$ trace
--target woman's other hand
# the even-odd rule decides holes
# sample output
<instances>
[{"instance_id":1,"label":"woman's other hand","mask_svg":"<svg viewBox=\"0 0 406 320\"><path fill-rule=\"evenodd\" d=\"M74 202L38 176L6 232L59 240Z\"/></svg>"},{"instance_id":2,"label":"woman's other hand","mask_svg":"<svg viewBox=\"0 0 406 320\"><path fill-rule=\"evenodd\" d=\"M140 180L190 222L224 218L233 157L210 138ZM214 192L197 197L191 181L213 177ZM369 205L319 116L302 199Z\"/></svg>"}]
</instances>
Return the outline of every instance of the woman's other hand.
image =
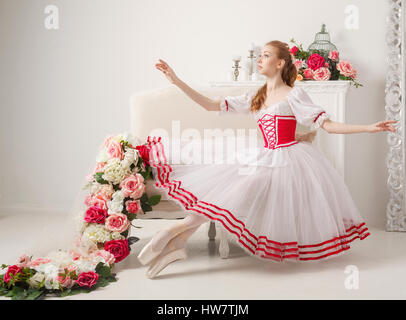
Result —
<instances>
[{"instance_id":1,"label":"woman's other hand","mask_svg":"<svg viewBox=\"0 0 406 320\"><path fill-rule=\"evenodd\" d=\"M380 132L384 131L388 131L395 132L396 130L392 125L392 123L396 123L398 121L394 120L387 120L385 121L381 121L367 126L367 132L372 133Z\"/></svg>"},{"instance_id":2,"label":"woman's other hand","mask_svg":"<svg viewBox=\"0 0 406 320\"><path fill-rule=\"evenodd\" d=\"M159 58L159 63L156 63L155 66L158 70L162 71L163 73L169 81L173 84L174 84L179 80L175 73L169 65L164 61L160 59Z\"/></svg>"}]
</instances>

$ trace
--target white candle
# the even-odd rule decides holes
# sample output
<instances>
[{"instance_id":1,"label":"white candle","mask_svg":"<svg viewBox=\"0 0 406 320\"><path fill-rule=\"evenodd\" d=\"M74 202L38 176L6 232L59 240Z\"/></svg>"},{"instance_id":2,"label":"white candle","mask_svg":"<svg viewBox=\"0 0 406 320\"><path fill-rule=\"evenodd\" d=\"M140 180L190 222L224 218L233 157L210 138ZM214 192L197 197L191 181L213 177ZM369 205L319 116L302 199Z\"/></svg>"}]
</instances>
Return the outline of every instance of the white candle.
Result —
<instances>
[{"instance_id":1,"label":"white candle","mask_svg":"<svg viewBox=\"0 0 406 320\"><path fill-rule=\"evenodd\" d=\"M254 50L254 43L252 43L249 45L249 49L247 50Z\"/></svg>"},{"instance_id":2,"label":"white candle","mask_svg":"<svg viewBox=\"0 0 406 320\"><path fill-rule=\"evenodd\" d=\"M241 60L241 56L235 56L234 55L233 60Z\"/></svg>"}]
</instances>

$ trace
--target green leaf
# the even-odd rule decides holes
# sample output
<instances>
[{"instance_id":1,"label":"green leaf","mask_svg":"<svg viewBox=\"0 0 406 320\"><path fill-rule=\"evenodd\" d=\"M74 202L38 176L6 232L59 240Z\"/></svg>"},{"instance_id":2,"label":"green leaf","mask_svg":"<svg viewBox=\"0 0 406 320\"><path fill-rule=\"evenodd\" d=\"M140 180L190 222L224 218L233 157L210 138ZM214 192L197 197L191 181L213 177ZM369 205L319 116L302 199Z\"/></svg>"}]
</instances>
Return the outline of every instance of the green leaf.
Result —
<instances>
[{"instance_id":1,"label":"green leaf","mask_svg":"<svg viewBox=\"0 0 406 320\"><path fill-rule=\"evenodd\" d=\"M22 300L24 299L26 294L26 290L24 290L24 288L18 286L14 286L12 290L11 289L12 296L12 300Z\"/></svg>"},{"instance_id":2,"label":"green leaf","mask_svg":"<svg viewBox=\"0 0 406 320\"><path fill-rule=\"evenodd\" d=\"M161 195L157 194L159 195L154 195L149 198L148 201L151 206L157 205L160 201L161 197Z\"/></svg>"},{"instance_id":3,"label":"green leaf","mask_svg":"<svg viewBox=\"0 0 406 320\"><path fill-rule=\"evenodd\" d=\"M108 266L104 265L100 267L99 267L97 271L96 271L99 275L99 282L101 277L101 279L109 277L111 274L110 268Z\"/></svg>"},{"instance_id":4,"label":"green leaf","mask_svg":"<svg viewBox=\"0 0 406 320\"><path fill-rule=\"evenodd\" d=\"M152 210L152 208L149 204L145 203L141 203L141 207L145 214L145 212L153 211Z\"/></svg>"},{"instance_id":5,"label":"green leaf","mask_svg":"<svg viewBox=\"0 0 406 320\"><path fill-rule=\"evenodd\" d=\"M3 296L7 294L10 290L9 290L6 288L0 288L0 296Z\"/></svg>"},{"instance_id":6,"label":"green leaf","mask_svg":"<svg viewBox=\"0 0 406 320\"><path fill-rule=\"evenodd\" d=\"M44 295L44 290L40 290L32 288L31 288L27 290L27 293L26 300L35 300L41 296L43 293Z\"/></svg>"},{"instance_id":7,"label":"green leaf","mask_svg":"<svg viewBox=\"0 0 406 320\"><path fill-rule=\"evenodd\" d=\"M140 239L136 237L130 237L127 239L128 243L129 246L135 243Z\"/></svg>"},{"instance_id":8,"label":"green leaf","mask_svg":"<svg viewBox=\"0 0 406 320\"><path fill-rule=\"evenodd\" d=\"M71 289L68 289L64 290L62 293L61 291L60 297L65 297L70 295L71 291Z\"/></svg>"},{"instance_id":9,"label":"green leaf","mask_svg":"<svg viewBox=\"0 0 406 320\"><path fill-rule=\"evenodd\" d=\"M148 201L148 197L145 191L144 194L141 196L140 201L143 202L147 202Z\"/></svg>"},{"instance_id":10,"label":"green leaf","mask_svg":"<svg viewBox=\"0 0 406 320\"><path fill-rule=\"evenodd\" d=\"M125 237L126 239L128 235L128 233L130 231L127 230L121 233L121 235Z\"/></svg>"},{"instance_id":11,"label":"green leaf","mask_svg":"<svg viewBox=\"0 0 406 320\"><path fill-rule=\"evenodd\" d=\"M105 173L101 172L97 172L94 176L96 181L97 182L101 184L108 184L108 181L104 180L102 177L102 175Z\"/></svg>"}]
</instances>

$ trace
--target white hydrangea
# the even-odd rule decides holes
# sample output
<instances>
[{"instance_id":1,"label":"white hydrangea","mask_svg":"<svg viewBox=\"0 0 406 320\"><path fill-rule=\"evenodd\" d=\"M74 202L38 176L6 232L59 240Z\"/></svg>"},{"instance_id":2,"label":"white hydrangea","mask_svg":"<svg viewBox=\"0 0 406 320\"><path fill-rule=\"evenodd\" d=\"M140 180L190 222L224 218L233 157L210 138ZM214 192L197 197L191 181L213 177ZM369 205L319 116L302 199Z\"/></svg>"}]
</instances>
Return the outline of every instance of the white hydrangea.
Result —
<instances>
[{"instance_id":1,"label":"white hydrangea","mask_svg":"<svg viewBox=\"0 0 406 320\"><path fill-rule=\"evenodd\" d=\"M46 255L46 259L47 258L51 259L53 264L61 267L62 268L69 266L73 261L73 259L71 255L66 251L59 250L57 251L53 251Z\"/></svg>"},{"instance_id":2,"label":"white hydrangea","mask_svg":"<svg viewBox=\"0 0 406 320\"><path fill-rule=\"evenodd\" d=\"M107 161L107 163L104 168L104 173L102 176L103 179L112 182L113 184L117 184L121 182L125 177L131 173L131 171L129 167L123 167L121 164L121 160L117 158L112 158Z\"/></svg>"},{"instance_id":3,"label":"white hydrangea","mask_svg":"<svg viewBox=\"0 0 406 320\"><path fill-rule=\"evenodd\" d=\"M83 237L87 240L97 243L99 242L102 243L109 241L110 241L111 237L110 236L110 232L106 229L105 229L104 225L98 224L89 224L89 226L85 229L83 233Z\"/></svg>"},{"instance_id":4,"label":"white hydrangea","mask_svg":"<svg viewBox=\"0 0 406 320\"><path fill-rule=\"evenodd\" d=\"M77 271L78 275L79 273L93 271L94 273L97 264L95 264L92 262L88 260L83 259L79 259L73 262L73 264L77 267Z\"/></svg>"}]
</instances>

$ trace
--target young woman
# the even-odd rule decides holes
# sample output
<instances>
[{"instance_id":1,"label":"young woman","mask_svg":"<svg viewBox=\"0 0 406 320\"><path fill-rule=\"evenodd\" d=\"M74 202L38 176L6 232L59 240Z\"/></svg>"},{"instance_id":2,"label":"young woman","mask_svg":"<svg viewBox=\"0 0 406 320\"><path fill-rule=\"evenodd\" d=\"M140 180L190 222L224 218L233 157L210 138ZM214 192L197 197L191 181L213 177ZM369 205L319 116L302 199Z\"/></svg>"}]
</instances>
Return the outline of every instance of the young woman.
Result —
<instances>
[{"instance_id":1,"label":"young woman","mask_svg":"<svg viewBox=\"0 0 406 320\"><path fill-rule=\"evenodd\" d=\"M153 278L171 262L187 258L186 241L203 223L211 220L220 222L236 242L249 254L260 259L270 261L319 261L340 255L350 248L349 243L356 239L364 239L370 234L355 204L343 179L320 151L309 142L295 139L296 122L316 130L320 127L329 133L339 134L362 133L372 133L395 130L392 124L397 121L383 121L368 125L351 125L332 121L323 108L314 104L304 89L294 86L297 75L288 44L278 41L271 41L264 46L258 61L258 71L267 77L266 83L258 90L248 91L239 96L228 96L218 100L208 98L195 91L177 77L171 67L162 59L156 66L171 83L177 86L189 97L208 111L219 111L219 115L238 113L250 115L255 118L264 137L264 146L260 147L257 155L258 165L254 174L246 175L238 174L241 165L182 166L172 167L166 162L167 156L159 137L148 137L151 154L154 177L157 187L164 188L172 199L189 213L184 219L157 233L137 256L143 265L151 263L146 276Z\"/></svg>"}]
</instances>

